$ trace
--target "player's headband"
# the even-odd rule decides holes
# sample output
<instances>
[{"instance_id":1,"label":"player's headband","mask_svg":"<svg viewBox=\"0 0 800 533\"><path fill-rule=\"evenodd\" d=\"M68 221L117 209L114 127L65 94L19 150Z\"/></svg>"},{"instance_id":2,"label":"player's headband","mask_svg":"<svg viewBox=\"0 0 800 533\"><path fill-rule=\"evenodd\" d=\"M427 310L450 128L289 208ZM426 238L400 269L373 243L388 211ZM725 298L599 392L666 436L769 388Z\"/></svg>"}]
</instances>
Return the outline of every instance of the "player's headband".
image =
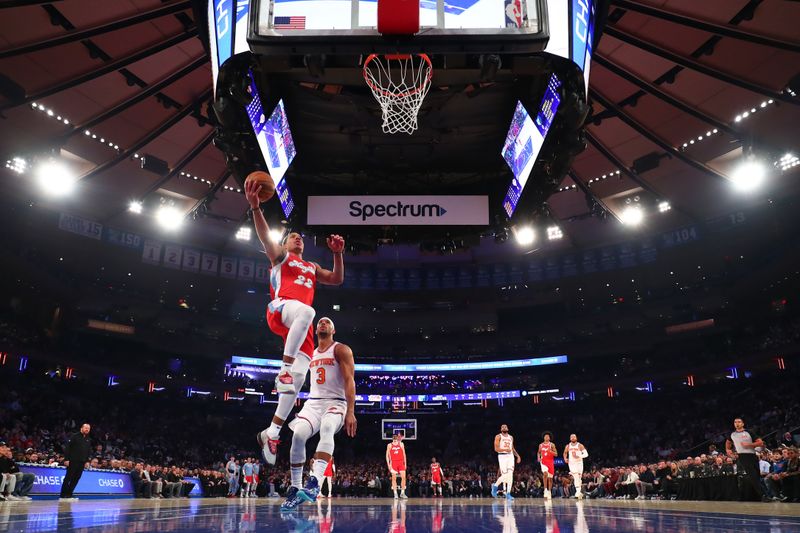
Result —
<instances>
[{"instance_id":1,"label":"player's headband","mask_svg":"<svg viewBox=\"0 0 800 533\"><path fill-rule=\"evenodd\" d=\"M318 322L318 323L323 320L327 320L331 324L331 328L334 332L335 330L335 325L333 321L328 317L321 317Z\"/></svg>"}]
</instances>

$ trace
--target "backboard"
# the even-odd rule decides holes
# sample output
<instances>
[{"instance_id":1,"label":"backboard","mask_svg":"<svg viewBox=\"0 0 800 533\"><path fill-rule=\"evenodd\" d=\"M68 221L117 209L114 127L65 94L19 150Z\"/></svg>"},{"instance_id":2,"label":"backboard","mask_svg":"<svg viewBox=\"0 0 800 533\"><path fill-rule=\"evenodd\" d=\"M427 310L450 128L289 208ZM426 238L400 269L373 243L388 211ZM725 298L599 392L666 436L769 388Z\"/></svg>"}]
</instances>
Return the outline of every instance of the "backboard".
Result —
<instances>
[{"instance_id":1,"label":"backboard","mask_svg":"<svg viewBox=\"0 0 800 533\"><path fill-rule=\"evenodd\" d=\"M423 50L429 53L474 50L484 52L512 51L510 47L528 44L528 51L540 51L546 41L546 0L419 0L420 31L412 39L392 41L391 49L412 51ZM278 47L293 53L316 52L339 53L360 53L385 52L377 26L378 0L259 0L251 21L250 45L258 53L268 53L270 48Z\"/></svg>"}]
</instances>

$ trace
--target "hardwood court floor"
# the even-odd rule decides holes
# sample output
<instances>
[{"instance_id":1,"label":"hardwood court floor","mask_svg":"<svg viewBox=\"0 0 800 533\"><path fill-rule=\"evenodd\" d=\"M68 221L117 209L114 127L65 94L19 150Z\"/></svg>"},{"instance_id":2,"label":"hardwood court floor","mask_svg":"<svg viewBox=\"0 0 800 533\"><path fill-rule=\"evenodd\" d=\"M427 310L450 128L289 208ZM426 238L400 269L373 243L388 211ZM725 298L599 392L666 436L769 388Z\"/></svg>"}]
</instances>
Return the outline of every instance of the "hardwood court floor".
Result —
<instances>
[{"instance_id":1,"label":"hardwood court floor","mask_svg":"<svg viewBox=\"0 0 800 533\"><path fill-rule=\"evenodd\" d=\"M92 499L62 504L54 500L0 503L0 532L93 531L113 532L170 531L193 532L246 532L341 533L488 532L598 533L631 531L648 533L735 531L781 533L800 532L800 504L719 502L620 501L594 500L580 502L573 500L556 500L547 504L541 499L518 499L512 502L488 499L413 499L398 502L386 499L322 499L315 504L306 504L291 513L280 513L279 499L196 499L175 500Z\"/></svg>"}]
</instances>

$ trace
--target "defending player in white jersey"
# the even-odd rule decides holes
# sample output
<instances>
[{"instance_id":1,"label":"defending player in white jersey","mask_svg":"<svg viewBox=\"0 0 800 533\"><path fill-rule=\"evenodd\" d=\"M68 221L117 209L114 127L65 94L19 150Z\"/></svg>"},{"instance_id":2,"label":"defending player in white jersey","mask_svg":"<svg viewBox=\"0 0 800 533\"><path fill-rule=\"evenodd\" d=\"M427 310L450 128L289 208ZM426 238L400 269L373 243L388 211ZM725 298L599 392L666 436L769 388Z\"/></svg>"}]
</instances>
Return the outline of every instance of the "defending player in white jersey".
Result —
<instances>
[{"instance_id":1,"label":"defending player in white jersey","mask_svg":"<svg viewBox=\"0 0 800 533\"><path fill-rule=\"evenodd\" d=\"M354 412L355 402L354 359L350 346L333 341L335 328L331 318L323 317L317 324L318 347L314 352L309 369L312 377L309 398L289 426L294 432L290 454L292 485L287 492L287 499L281 506L281 511L291 511L305 501L316 501L325 472L334 450L334 436L344 426L347 436L355 437L357 424ZM306 461L306 441L319 431L321 437L316 449L312 471L305 488L302 488L303 465Z\"/></svg>"},{"instance_id":2,"label":"defending player in white jersey","mask_svg":"<svg viewBox=\"0 0 800 533\"><path fill-rule=\"evenodd\" d=\"M498 493L498 486L502 483L504 486L504 491L507 499L512 500L511 490L513 485L513 477L515 458L517 465L522 461L514 446L514 439L508 432L508 426L504 423L500 428L500 433L495 437L494 444L495 453L498 453L499 471L499 475L496 481L491 487L491 493L493 497L497 497Z\"/></svg>"},{"instance_id":3,"label":"defending player in white jersey","mask_svg":"<svg viewBox=\"0 0 800 533\"><path fill-rule=\"evenodd\" d=\"M563 456L569 467L570 473L574 481L576 489L576 498L583 499L583 494L581 490L582 482L581 478L584 470L583 459L589 456L583 444L578 442L576 434L571 434L569 443L565 447Z\"/></svg>"}]
</instances>

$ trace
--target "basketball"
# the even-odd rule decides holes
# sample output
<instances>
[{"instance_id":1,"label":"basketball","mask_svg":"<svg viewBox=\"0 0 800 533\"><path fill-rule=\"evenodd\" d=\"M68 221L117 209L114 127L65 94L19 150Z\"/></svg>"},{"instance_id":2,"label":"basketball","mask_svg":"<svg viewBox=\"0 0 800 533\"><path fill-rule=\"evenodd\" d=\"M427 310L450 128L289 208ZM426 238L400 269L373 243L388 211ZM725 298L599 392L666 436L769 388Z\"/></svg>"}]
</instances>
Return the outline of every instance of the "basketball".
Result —
<instances>
[{"instance_id":1,"label":"basketball","mask_svg":"<svg viewBox=\"0 0 800 533\"><path fill-rule=\"evenodd\" d=\"M245 183L253 181L257 182L261 187L259 194L259 201L263 203L269 200L274 195L275 189L275 184L271 176L266 171L254 171L247 176Z\"/></svg>"}]
</instances>

